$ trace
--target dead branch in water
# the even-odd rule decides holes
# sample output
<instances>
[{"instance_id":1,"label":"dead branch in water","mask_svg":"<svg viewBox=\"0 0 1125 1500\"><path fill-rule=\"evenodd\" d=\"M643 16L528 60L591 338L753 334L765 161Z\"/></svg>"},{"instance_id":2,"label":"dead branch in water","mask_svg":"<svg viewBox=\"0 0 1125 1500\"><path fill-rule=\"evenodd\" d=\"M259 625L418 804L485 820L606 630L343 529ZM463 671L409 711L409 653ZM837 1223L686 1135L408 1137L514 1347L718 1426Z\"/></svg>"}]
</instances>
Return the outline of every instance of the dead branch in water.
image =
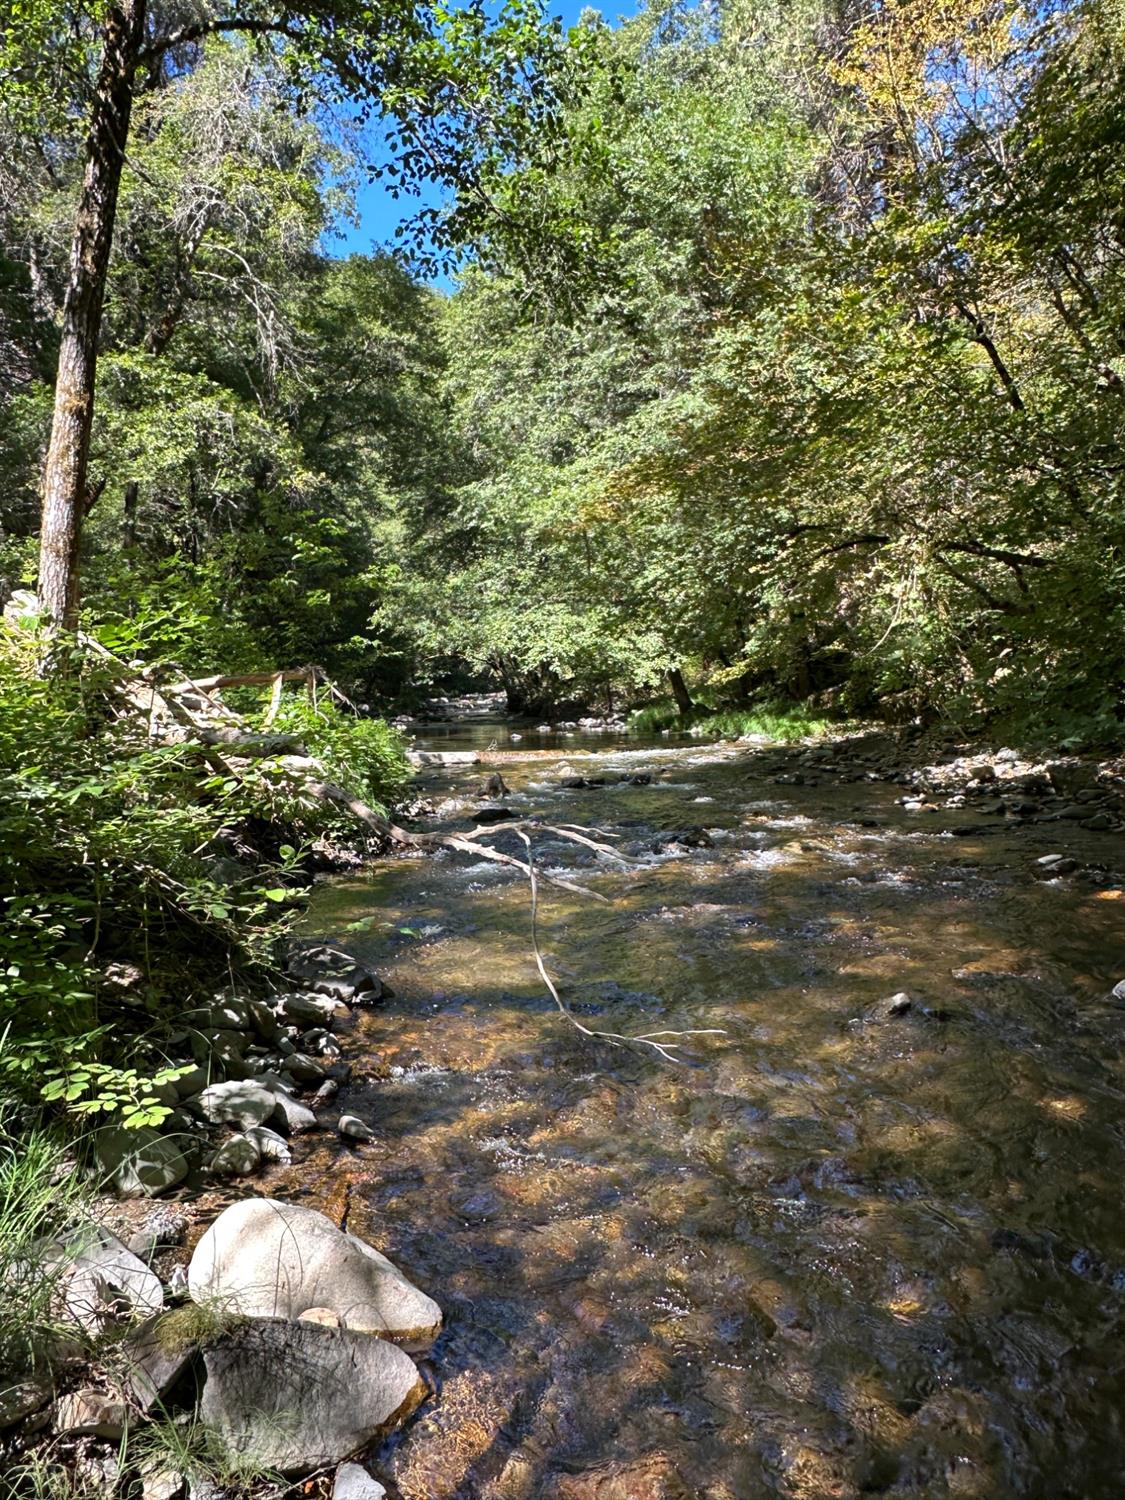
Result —
<instances>
[{"instance_id":1,"label":"dead branch in water","mask_svg":"<svg viewBox=\"0 0 1125 1500\"><path fill-rule=\"evenodd\" d=\"M680 1030L667 1029L631 1036L589 1028L577 1019L563 1002L545 967L538 939L538 899L537 876L530 840L521 830L518 834L528 850L527 868L531 887L531 933L533 952L539 973L562 1016L581 1033L590 1039L607 1041L612 1045L634 1044L651 1048L666 1061L679 1064L684 1060L675 1056L672 1049L679 1047L686 1038L707 1035L726 1035L725 1029L716 1028Z\"/></svg>"}]
</instances>

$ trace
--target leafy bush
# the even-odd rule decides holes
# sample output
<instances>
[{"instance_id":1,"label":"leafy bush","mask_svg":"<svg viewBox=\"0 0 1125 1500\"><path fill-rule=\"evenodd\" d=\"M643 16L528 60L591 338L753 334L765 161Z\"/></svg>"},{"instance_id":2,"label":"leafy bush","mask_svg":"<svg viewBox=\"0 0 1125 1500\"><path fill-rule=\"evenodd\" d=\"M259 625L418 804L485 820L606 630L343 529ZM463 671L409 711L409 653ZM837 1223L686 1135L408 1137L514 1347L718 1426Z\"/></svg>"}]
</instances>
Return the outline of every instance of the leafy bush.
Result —
<instances>
[{"instance_id":1,"label":"leafy bush","mask_svg":"<svg viewBox=\"0 0 1125 1500\"><path fill-rule=\"evenodd\" d=\"M385 811L406 789L411 775L402 736L383 720L361 717L328 701L313 706L307 699L292 697L282 705L275 721L276 728L299 736L311 754L321 761L329 779L345 786L378 811Z\"/></svg>"},{"instance_id":2,"label":"leafy bush","mask_svg":"<svg viewBox=\"0 0 1125 1500\"><path fill-rule=\"evenodd\" d=\"M660 700L633 712L628 725L630 733L651 735L667 730L681 733L697 727L719 737L765 736L784 743L827 734L840 726L801 704L787 704L740 709L715 709L704 703L699 705L694 713L681 715L673 699Z\"/></svg>"}]
</instances>

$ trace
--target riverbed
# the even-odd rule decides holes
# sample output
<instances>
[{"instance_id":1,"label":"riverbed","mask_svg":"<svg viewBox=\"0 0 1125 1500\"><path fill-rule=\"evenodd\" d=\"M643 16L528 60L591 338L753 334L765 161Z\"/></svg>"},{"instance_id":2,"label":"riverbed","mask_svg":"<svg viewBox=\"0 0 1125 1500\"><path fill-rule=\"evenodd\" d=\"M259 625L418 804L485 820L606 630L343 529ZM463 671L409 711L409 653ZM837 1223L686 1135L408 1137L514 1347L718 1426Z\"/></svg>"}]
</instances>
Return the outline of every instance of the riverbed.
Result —
<instances>
[{"instance_id":1,"label":"riverbed","mask_svg":"<svg viewBox=\"0 0 1125 1500\"><path fill-rule=\"evenodd\" d=\"M624 1034L705 1028L671 1065L647 1050L584 1037L560 1015L533 964L528 883L517 873L456 854L389 859L317 886L307 924L375 964L395 992L347 1041L357 1079L341 1098L376 1129L378 1146L305 1163L303 1193L388 1254L445 1308L445 1327L428 1365L436 1396L379 1459L402 1500L658 1500L881 1495L1107 1497L1120 1494L1125 1235L1121 1051L1125 1013L1109 994L1125 973L1121 840L1060 823L966 822L964 811L907 811L895 782L865 779L880 757L845 753L842 772L785 779L801 752L601 737L510 740L506 725L442 728L420 745L539 752L501 765L513 813L603 830L634 862L621 866L545 832L535 840L540 868L589 885L606 903L545 886L538 921L544 960L568 1008L587 1028ZM483 767L427 770L421 785L437 808L419 827L470 828ZM1077 876L1037 879L1035 860L1056 851L1079 859Z\"/></svg>"}]
</instances>

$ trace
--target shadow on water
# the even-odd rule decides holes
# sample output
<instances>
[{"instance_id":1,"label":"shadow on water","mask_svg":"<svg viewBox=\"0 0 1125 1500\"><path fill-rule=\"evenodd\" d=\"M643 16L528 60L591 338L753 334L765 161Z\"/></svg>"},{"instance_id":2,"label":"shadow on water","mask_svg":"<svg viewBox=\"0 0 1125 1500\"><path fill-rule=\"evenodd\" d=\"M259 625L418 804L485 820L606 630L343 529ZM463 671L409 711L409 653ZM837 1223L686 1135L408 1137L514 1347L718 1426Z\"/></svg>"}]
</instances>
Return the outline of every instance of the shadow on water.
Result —
<instances>
[{"instance_id":1,"label":"shadow on water","mask_svg":"<svg viewBox=\"0 0 1125 1500\"><path fill-rule=\"evenodd\" d=\"M304 1195L330 1208L349 1182L349 1221L443 1303L447 1323L431 1359L442 1392L383 1456L382 1469L405 1500L652 1500L883 1495L1108 1497L1120 1493L1125 1224L1122 1212L1121 1014L1104 1000L1125 966L1115 889L1030 879L1031 860L1063 837L1055 828L960 831L902 813L886 785L775 786L748 755L697 746L672 754L603 748L597 767L654 770L653 785L563 790L554 760L504 766L514 806L614 831L645 863L623 872L542 839L541 861L578 872L612 901L604 907L555 890L544 898L541 939L548 966L583 1022L626 1033L658 1027L723 1027L725 1035L693 1043L684 1067L581 1037L557 1015L533 972L526 885L506 872L456 858L393 860L319 888L309 921L375 961L397 993L352 1035L358 1077L345 1102L377 1128L380 1147L337 1157L317 1147L324 1173L301 1172ZM442 782L444 825L470 821L472 772ZM714 847L653 855L660 832L704 825ZM900 989L914 997L907 1015L888 1017L885 1000Z\"/></svg>"}]
</instances>

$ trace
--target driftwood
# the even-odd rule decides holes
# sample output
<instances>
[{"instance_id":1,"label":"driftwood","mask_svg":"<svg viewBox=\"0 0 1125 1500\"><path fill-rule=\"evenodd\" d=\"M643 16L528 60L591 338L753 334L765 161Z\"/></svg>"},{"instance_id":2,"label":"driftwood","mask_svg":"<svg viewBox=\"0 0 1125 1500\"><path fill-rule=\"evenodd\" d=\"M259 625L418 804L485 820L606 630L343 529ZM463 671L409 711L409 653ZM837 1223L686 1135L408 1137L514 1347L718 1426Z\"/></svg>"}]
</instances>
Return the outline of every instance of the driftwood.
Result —
<instances>
[{"instance_id":1,"label":"driftwood","mask_svg":"<svg viewBox=\"0 0 1125 1500\"><path fill-rule=\"evenodd\" d=\"M427 850L448 849L514 868L530 878L533 871L528 863L490 847L481 839L511 831L518 826L510 823L497 826L480 827L464 834L412 833L399 827L377 813L353 794L333 783L306 780L303 789L319 799L347 809L359 820L398 846ZM603 902L607 899L596 892L561 877L543 875L541 878L558 887ZM621 854L603 845L604 853L623 860ZM583 839L575 842L590 842Z\"/></svg>"}]
</instances>

